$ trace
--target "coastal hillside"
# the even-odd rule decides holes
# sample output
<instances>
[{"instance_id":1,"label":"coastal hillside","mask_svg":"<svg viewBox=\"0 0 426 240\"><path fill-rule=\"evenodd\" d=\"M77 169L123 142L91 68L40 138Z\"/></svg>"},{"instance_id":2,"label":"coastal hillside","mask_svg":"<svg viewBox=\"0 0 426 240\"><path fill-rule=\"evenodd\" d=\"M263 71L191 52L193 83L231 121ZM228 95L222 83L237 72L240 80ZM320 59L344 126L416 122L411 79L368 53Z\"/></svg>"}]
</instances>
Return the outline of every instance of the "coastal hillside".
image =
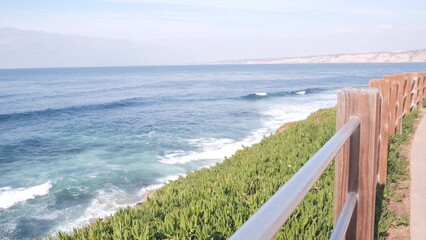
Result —
<instances>
[{"instance_id":1,"label":"coastal hillside","mask_svg":"<svg viewBox=\"0 0 426 240\"><path fill-rule=\"evenodd\" d=\"M315 56L311 56L288 58L276 58L256 59L252 59L234 60L228 61L218 62L218 64L285 64L308 63L391 63L414 62L426 62L426 49L421 49L419 50L414 50L398 52L378 52L370 53L348 54L325 55Z\"/></svg>"}]
</instances>

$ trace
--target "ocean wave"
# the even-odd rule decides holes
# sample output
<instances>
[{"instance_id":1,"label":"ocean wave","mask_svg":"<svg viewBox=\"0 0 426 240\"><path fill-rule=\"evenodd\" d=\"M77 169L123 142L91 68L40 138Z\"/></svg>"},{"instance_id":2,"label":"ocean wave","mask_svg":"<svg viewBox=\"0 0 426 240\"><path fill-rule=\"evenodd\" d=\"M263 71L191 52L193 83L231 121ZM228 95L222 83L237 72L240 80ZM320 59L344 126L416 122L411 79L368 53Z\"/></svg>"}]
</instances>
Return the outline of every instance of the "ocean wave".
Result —
<instances>
[{"instance_id":1,"label":"ocean wave","mask_svg":"<svg viewBox=\"0 0 426 240\"><path fill-rule=\"evenodd\" d=\"M144 196L150 192L160 188L164 186L166 183L166 182L164 183L154 184L147 187L142 188L139 192L139 196L140 195Z\"/></svg>"},{"instance_id":2,"label":"ocean wave","mask_svg":"<svg viewBox=\"0 0 426 240\"><path fill-rule=\"evenodd\" d=\"M69 220L64 224L57 227L51 234L53 234L58 231L71 231L75 228L81 227L99 218L105 218L115 213L118 209L122 208L135 206L144 201L146 194L162 187L166 184L177 179L181 175L173 175L163 178L157 179L156 183L142 188L135 194L128 194L123 189L111 184L104 188L97 191L95 196L87 207L82 215L73 220Z\"/></svg>"},{"instance_id":3,"label":"ocean wave","mask_svg":"<svg viewBox=\"0 0 426 240\"><path fill-rule=\"evenodd\" d=\"M95 111L112 109L117 108L130 107L136 105L142 105L148 103L143 98L137 97L135 98L123 99L115 101L105 103L93 104L80 105L54 109L50 108L41 110L21 112L4 114L0 114L0 122L9 120L14 121L22 119L29 119L37 117L52 117L64 115L73 115L76 113L91 111Z\"/></svg>"},{"instance_id":4,"label":"ocean wave","mask_svg":"<svg viewBox=\"0 0 426 240\"><path fill-rule=\"evenodd\" d=\"M253 131L246 137L239 141L225 138L203 138L188 140L188 143L195 147L196 150L188 151L179 150L170 152L164 155L159 157L159 162L172 165L177 164L184 164L195 161L218 161L222 160L226 157L231 157L236 151L242 149L243 147L249 147L258 142L265 136L269 135L275 131L280 125L286 122L302 119L310 113L301 112L293 112L287 108L289 110L276 110L274 109L263 112L262 115L267 118L264 122L262 127Z\"/></svg>"},{"instance_id":5,"label":"ocean wave","mask_svg":"<svg viewBox=\"0 0 426 240\"><path fill-rule=\"evenodd\" d=\"M287 102L283 104L279 107L272 107L263 111L262 115L266 116L268 120L264 122L264 127L271 129L277 129L284 124L288 122L296 121L304 119L310 115L313 112L321 108L333 107L336 103L336 93L333 91L328 91L327 93L312 97L308 102L305 101L298 104L294 104Z\"/></svg>"},{"instance_id":6,"label":"ocean wave","mask_svg":"<svg viewBox=\"0 0 426 240\"><path fill-rule=\"evenodd\" d=\"M23 202L24 202L30 199L34 199L35 197L40 196L47 195L52 185L50 181L47 182L42 184L27 188L14 188L8 187L0 188L0 209L7 209L13 206L18 203Z\"/></svg>"},{"instance_id":7,"label":"ocean wave","mask_svg":"<svg viewBox=\"0 0 426 240\"><path fill-rule=\"evenodd\" d=\"M261 97L263 96L267 96L269 94L266 92L255 92L254 94Z\"/></svg>"},{"instance_id":8,"label":"ocean wave","mask_svg":"<svg viewBox=\"0 0 426 240\"><path fill-rule=\"evenodd\" d=\"M156 190L175 180L179 179L179 177L183 177L186 176L186 173L182 174L176 175L170 175L165 177L159 178L155 181L158 183L150 185L146 187L141 188L138 193L139 196L143 197L144 200L147 194L152 191Z\"/></svg>"},{"instance_id":9,"label":"ocean wave","mask_svg":"<svg viewBox=\"0 0 426 240\"><path fill-rule=\"evenodd\" d=\"M244 147L249 147L254 144L260 141L263 137L268 135L273 132L272 128L265 127L258 129L253 131L246 137L239 141L234 140L225 138L203 138L188 140L189 143L194 146L198 150L190 151L183 151L181 150L170 152L158 158L161 163L173 165L174 164L184 164L195 161L211 161L216 162L222 160L226 157L231 157L236 151L241 149Z\"/></svg>"},{"instance_id":10,"label":"ocean wave","mask_svg":"<svg viewBox=\"0 0 426 240\"><path fill-rule=\"evenodd\" d=\"M106 217L112 214L120 208L123 208L129 206L134 206L138 202L140 202L141 198L140 196L131 196L121 189L113 185L109 185L104 188L97 191L95 196L85 210L83 214L79 217L73 220L68 220L66 224L58 227L55 231L72 231L73 228L77 227L81 227L86 224L87 224L96 219Z\"/></svg>"},{"instance_id":11,"label":"ocean wave","mask_svg":"<svg viewBox=\"0 0 426 240\"><path fill-rule=\"evenodd\" d=\"M226 157L230 157L238 150L242 149L242 146L248 147L260 141L264 137L269 135L277 130L281 125L285 123L304 119L312 112L320 108L335 106L335 99L336 97L334 91L330 91L330 93L315 97L311 101L298 104L294 104L290 102L285 102L279 105L273 106L261 112L263 122L261 127L253 131L246 137L241 140L235 140L224 138L203 138L188 140L186 141L197 150L188 151L180 150L169 152L159 157L159 162L172 165L177 164L184 164L195 161L211 161L215 162L223 160ZM306 94L299 91L299 94Z\"/></svg>"},{"instance_id":12,"label":"ocean wave","mask_svg":"<svg viewBox=\"0 0 426 240\"><path fill-rule=\"evenodd\" d=\"M160 157L160 162L166 164L183 164L188 163L193 161L204 160L219 160L232 155L239 148L241 148L241 143L230 139L204 138L200 138L187 141L189 142L199 150L191 151L182 151L182 150L170 152Z\"/></svg>"},{"instance_id":13,"label":"ocean wave","mask_svg":"<svg viewBox=\"0 0 426 240\"><path fill-rule=\"evenodd\" d=\"M291 91L268 92L255 92L241 97L241 98L251 100L257 100L266 98L277 97L282 97L294 95L301 95L317 93L323 92L332 89L326 88L309 88L305 89L302 89Z\"/></svg>"},{"instance_id":14,"label":"ocean wave","mask_svg":"<svg viewBox=\"0 0 426 240\"><path fill-rule=\"evenodd\" d=\"M157 181L158 182L161 184L164 184L177 180L179 177L187 175L184 173L185 174L171 175L161 178L158 178ZM146 187L149 188L150 188L150 186Z\"/></svg>"},{"instance_id":15,"label":"ocean wave","mask_svg":"<svg viewBox=\"0 0 426 240\"><path fill-rule=\"evenodd\" d=\"M252 93L242 97L242 98L249 99L261 99L267 97L269 94L266 92L255 92L253 93Z\"/></svg>"},{"instance_id":16,"label":"ocean wave","mask_svg":"<svg viewBox=\"0 0 426 240\"><path fill-rule=\"evenodd\" d=\"M20 94L0 94L0 99L4 98L8 98L13 97L18 95Z\"/></svg>"}]
</instances>

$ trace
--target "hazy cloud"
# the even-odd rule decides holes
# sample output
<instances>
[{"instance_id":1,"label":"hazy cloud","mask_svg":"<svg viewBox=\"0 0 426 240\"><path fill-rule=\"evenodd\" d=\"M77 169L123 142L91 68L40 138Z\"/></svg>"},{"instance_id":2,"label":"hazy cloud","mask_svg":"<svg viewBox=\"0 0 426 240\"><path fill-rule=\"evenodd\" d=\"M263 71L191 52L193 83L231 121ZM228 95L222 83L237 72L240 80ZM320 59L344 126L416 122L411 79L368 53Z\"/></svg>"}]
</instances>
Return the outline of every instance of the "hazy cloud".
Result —
<instances>
[{"instance_id":1,"label":"hazy cloud","mask_svg":"<svg viewBox=\"0 0 426 240\"><path fill-rule=\"evenodd\" d=\"M129 41L86 37L48 33L35 31L29 31L7 28L0 28L0 68L11 68L22 67L26 68L47 67L99 66L116 66L170 64L175 63L181 57L178 51L161 46L139 44Z\"/></svg>"},{"instance_id":2,"label":"hazy cloud","mask_svg":"<svg viewBox=\"0 0 426 240\"><path fill-rule=\"evenodd\" d=\"M3 53L15 52L15 58L27 56L27 58L14 61L17 67L20 63L27 66L32 59L37 66L43 62L34 54L29 54L29 50L23 46L36 46L50 53L50 58L54 59L57 53L68 54L73 57L62 59L75 59L74 64L95 64L97 54L99 59L98 65L149 64L180 64L231 59L267 57L284 57L321 54L333 54L343 52L360 52L425 48L426 36L421 30L426 26L425 9L426 1L411 1L405 2L384 0L370 1L365 0L351 1L325 0L320 2L312 0L267 0L263 1L245 0L227 1L223 0L213 1L189 0L178 1L170 0L97 0L55 1L50 0L28 1L3 0L0 10L0 27L34 30L44 33L44 38L34 32L8 45L9 50L2 49ZM93 60L78 62L76 54L60 48L64 47L84 52L87 56L87 46L94 50L92 55L85 58ZM0 39L0 47L6 44L11 36L2 35ZM116 53L123 63L107 58ZM407 38L407 34L417 34L415 39ZM5 55L0 55L0 61L6 64ZM92 46L92 42L99 41L99 46ZM133 52L138 54L124 55L125 52ZM92 39L78 42L85 37ZM72 64L70 60L65 64Z\"/></svg>"},{"instance_id":3,"label":"hazy cloud","mask_svg":"<svg viewBox=\"0 0 426 240\"><path fill-rule=\"evenodd\" d=\"M394 26L391 24L380 24L375 28L377 29L381 29L379 30L386 29L384 30L394 29Z\"/></svg>"}]
</instances>

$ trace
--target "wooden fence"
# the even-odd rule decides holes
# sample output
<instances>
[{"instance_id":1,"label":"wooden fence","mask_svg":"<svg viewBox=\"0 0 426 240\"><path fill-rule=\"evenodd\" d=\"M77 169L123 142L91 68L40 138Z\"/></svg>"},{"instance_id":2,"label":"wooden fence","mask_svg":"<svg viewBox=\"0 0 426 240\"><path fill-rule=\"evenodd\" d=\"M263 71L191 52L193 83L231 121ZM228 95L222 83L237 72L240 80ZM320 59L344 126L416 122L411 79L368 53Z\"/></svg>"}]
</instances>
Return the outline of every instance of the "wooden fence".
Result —
<instances>
[{"instance_id":1,"label":"wooden fence","mask_svg":"<svg viewBox=\"0 0 426 240\"><path fill-rule=\"evenodd\" d=\"M335 202L334 211L336 223L347 197L350 192L356 192L358 196L358 202L346 233L346 239L373 239L374 231L375 200L377 183L386 185L387 171L388 149L389 136L402 133L402 118L414 110L421 107L426 96L426 76L424 72L383 76L383 79L374 79L369 82L370 89L378 89L378 91L365 91L353 89L346 89L339 91L337 103L337 129L344 125L351 116L357 116L361 118L360 130L354 133L350 139L342 148L336 156L335 179Z\"/></svg>"},{"instance_id":2,"label":"wooden fence","mask_svg":"<svg viewBox=\"0 0 426 240\"><path fill-rule=\"evenodd\" d=\"M379 165L378 179L379 183L386 184L387 168L388 138L396 133L401 133L402 129L402 118L415 108L420 107L425 97L425 90L426 86L425 79L425 73L405 73L402 74L386 76L382 79L377 79L371 80L369 84L370 88L375 88L379 89L381 96L381 111L380 119L381 125L380 130Z\"/></svg>"},{"instance_id":3,"label":"wooden fence","mask_svg":"<svg viewBox=\"0 0 426 240\"><path fill-rule=\"evenodd\" d=\"M369 89L343 89L338 92L336 124L337 130L336 134L284 185L233 235L230 239L271 239L285 222L335 156L335 184L334 217L335 226L331 239L374 239L374 231L375 201L377 183L385 185L387 174L388 144L389 137L402 132L402 118L421 105L426 96L426 74L421 72L385 76L381 79L370 80Z\"/></svg>"}]
</instances>

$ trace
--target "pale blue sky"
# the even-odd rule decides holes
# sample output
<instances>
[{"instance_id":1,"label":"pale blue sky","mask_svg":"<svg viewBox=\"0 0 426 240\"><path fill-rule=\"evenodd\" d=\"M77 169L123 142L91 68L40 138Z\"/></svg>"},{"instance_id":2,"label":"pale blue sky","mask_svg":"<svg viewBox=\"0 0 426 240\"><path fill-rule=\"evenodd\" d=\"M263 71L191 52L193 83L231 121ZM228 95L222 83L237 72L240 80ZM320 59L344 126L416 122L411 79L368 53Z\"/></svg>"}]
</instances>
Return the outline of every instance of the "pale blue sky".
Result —
<instances>
[{"instance_id":1,"label":"pale blue sky","mask_svg":"<svg viewBox=\"0 0 426 240\"><path fill-rule=\"evenodd\" d=\"M163 0L78 0L71 1L58 0L0 0L0 29L9 29L34 30L26 33L26 37L14 38L14 33L0 34L0 51L7 46L10 55L13 38L22 46L37 46L41 41L45 41L43 46L48 48L51 35L42 36L43 33L62 34L61 39L67 37L62 35L74 35L71 45L61 45L55 40L52 45L59 44L56 48L77 48L81 51L91 51L80 44L75 36L91 37L93 41L105 42L106 47L115 38L113 48L120 48L116 51L135 51L126 48L127 44L140 46L140 53L146 58L125 63L134 65L147 64L181 64L247 58L287 57L309 55L382 51L395 51L425 48L426 36L426 1L336 1L257 0L209 1L187 0L183 1ZM112 64L122 64L97 62L95 56L89 65ZM15 48L17 55L25 56L26 49ZM154 60L149 61L148 51L151 55L158 53ZM66 62L66 66L79 64L77 58L74 63ZM48 56L36 60L47 60ZM31 40L32 33L36 42ZM95 51L103 51L98 47Z\"/></svg>"}]
</instances>

